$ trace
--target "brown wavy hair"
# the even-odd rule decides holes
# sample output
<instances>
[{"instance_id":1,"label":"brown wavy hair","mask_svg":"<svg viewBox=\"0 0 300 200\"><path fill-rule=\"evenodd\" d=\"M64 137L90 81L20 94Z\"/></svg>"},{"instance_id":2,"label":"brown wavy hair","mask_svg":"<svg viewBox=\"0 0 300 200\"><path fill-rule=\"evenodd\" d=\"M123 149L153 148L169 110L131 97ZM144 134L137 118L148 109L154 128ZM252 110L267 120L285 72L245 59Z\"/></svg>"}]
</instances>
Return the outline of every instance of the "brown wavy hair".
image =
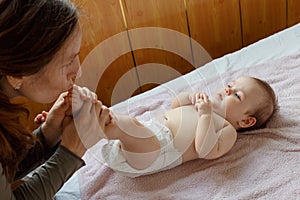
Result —
<instances>
[{"instance_id":1,"label":"brown wavy hair","mask_svg":"<svg viewBox=\"0 0 300 200\"><path fill-rule=\"evenodd\" d=\"M49 63L71 34L78 23L77 9L70 1L66 0L2 0L0 3L0 79L5 78L6 75L17 77L32 75L40 71ZM27 110L17 105L11 104L8 97L1 89L0 94L0 161L8 179L13 181L19 163L24 159L29 149L35 144L36 140L33 134L28 131L21 124L19 118Z\"/></svg>"},{"instance_id":2,"label":"brown wavy hair","mask_svg":"<svg viewBox=\"0 0 300 200\"><path fill-rule=\"evenodd\" d=\"M238 131L241 132L249 131L258 129L263 128L265 128L268 123L271 119L273 115L277 112L278 109L277 104L277 98L275 93L272 87L265 81L257 78L251 77L259 86L264 92L264 96L262 97L262 101L256 109L256 110L249 113L251 116L255 117L257 121L256 121L255 125L251 126L251 127L239 129Z\"/></svg>"}]
</instances>

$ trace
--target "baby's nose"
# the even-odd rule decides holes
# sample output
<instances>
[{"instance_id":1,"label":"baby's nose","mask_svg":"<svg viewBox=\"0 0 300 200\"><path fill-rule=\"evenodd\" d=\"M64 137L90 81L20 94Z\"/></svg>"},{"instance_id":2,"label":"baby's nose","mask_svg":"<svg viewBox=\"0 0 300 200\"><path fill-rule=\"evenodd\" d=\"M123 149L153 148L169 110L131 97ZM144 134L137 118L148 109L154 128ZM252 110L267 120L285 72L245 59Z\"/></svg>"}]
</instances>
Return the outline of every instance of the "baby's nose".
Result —
<instances>
[{"instance_id":1,"label":"baby's nose","mask_svg":"<svg viewBox=\"0 0 300 200\"><path fill-rule=\"evenodd\" d=\"M226 95L230 95L231 93L231 89L229 87L225 87L224 91Z\"/></svg>"}]
</instances>

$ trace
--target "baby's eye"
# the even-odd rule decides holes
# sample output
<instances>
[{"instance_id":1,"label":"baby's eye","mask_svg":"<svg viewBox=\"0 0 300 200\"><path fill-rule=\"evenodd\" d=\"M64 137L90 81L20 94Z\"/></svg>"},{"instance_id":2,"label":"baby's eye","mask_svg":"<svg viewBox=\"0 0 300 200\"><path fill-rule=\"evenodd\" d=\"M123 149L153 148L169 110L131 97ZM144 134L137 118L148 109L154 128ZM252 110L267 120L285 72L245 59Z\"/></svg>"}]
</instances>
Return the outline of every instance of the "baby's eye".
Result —
<instances>
[{"instance_id":1,"label":"baby's eye","mask_svg":"<svg viewBox=\"0 0 300 200\"><path fill-rule=\"evenodd\" d=\"M228 88L232 88L232 87L229 83L227 86Z\"/></svg>"},{"instance_id":2,"label":"baby's eye","mask_svg":"<svg viewBox=\"0 0 300 200\"><path fill-rule=\"evenodd\" d=\"M240 100L241 100L240 95L237 93L235 93L235 96Z\"/></svg>"}]
</instances>

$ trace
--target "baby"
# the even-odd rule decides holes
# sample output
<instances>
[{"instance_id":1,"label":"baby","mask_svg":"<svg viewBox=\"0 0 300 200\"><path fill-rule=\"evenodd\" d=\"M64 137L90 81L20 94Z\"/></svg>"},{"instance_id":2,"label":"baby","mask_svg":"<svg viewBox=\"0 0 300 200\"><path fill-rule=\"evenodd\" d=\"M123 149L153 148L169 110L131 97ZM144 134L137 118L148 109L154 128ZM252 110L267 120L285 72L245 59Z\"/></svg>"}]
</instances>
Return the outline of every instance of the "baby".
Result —
<instances>
[{"instance_id":1,"label":"baby","mask_svg":"<svg viewBox=\"0 0 300 200\"><path fill-rule=\"evenodd\" d=\"M110 168L127 176L134 177L154 173L172 168L190 160L201 159L215 159L221 157L231 149L235 143L237 138L237 131L243 131L261 128L264 126L274 113L276 105L276 98L273 89L265 82L252 77L242 76L231 82L226 87L219 90L211 100L205 93L197 92L190 93L186 92L179 94L173 101L171 105L172 109L167 111L162 115L147 121L138 121L134 118L127 115L123 115L115 114L110 111L106 107L102 106L102 112L110 112L108 116L104 119L106 125L103 131L107 141L100 150L102 159ZM80 100L76 100L80 105ZM81 106L77 104L77 109Z\"/></svg>"},{"instance_id":2,"label":"baby","mask_svg":"<svg viewBox=\"0 0 300 200\"><path fill-rule=\"evenodd\" d=\"M276 102L276 98L273 90L267 83L258 79L250 77L243 76L230 83L224 88L220 89L211 100L205 93L181 93L174 99L171 105L172 109L167 111L161 116L145 122L136 120L136 119L126 115L119 115L111 113L111 117L105 128L104 132L108 140L101 150L101 154L105 162L113 169L128 176L133 177L149 174L172 168L185 162L196 159L215 159L221 157L231 149L235 143L237 138L237 131L244 131L263 127L273 114L275 110Z\"/></svg>"}]
</instances>

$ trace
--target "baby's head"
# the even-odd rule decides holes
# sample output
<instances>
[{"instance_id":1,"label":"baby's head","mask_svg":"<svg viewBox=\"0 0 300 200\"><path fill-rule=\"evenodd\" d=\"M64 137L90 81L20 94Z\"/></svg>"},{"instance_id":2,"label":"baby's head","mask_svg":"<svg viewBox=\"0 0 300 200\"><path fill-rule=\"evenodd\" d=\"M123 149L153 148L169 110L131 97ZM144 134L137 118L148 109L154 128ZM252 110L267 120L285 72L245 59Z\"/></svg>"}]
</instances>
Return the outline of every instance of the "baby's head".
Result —
<instances>
[{"instance_id":1,"label":"baby's head","mask_svg":"<svg viewBox=\"0 0 300 200\"><path fill-rule=\"evenodd\" d=\"M242 76L233 81L220 90L218 92L212 100L214 111L225 118L239 131L244 131L256 129L264 127L274 113L276 109L276 98L275 94L273 90L268 83L259 79L251 77L246 76Z\"/></svg>"}]
</instances>

